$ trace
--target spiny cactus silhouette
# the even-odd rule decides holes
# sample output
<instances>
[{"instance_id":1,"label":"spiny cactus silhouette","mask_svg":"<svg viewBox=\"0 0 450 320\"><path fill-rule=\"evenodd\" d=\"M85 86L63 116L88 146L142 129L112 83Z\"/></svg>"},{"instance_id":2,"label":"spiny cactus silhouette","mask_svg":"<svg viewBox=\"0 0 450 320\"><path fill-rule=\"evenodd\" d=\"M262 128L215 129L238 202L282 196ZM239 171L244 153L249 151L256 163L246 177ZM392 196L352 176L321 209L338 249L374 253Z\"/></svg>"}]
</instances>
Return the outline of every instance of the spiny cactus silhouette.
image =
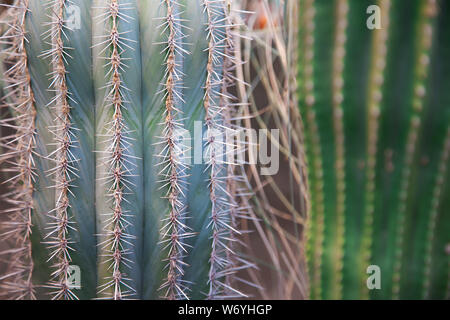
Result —
<instances>
[{"instance_id":1,"label":"spiny cactus silhouette","mask_svg":"<svg viewBox=\"0 0 450 320\"><path fill-rule=\"evenodd\" d=\"M240 167L223 161L224 151L216 146L227 129L237 130L233 117L237 103L230 91L235 82L233 71L238 62L234 56L234 42L239 38L230 1L190 0L97 0L93 1L75 0L16 0L6 11L6 21L1 42L5 53L4 102L11 112L11 118L1 120L2 125L14 128L15 134L2 138L2 161L10 171L7 216L2 235L14 244L14 248L1 253L10 259L9 271L0 277L2 287L8 298L22 299L49 298L55 299L128 298L156 299L217 298L246 297L236 287L236 271L253 266L237 252L240 219L247 217L247 209L240 199L247 192L241 188L245 178L240 172ZM179 135L183 130L199 141L205 160L202 165L186 161L192 151L185 146L191 144ZM74 265L80 268L81 288L72 288L70 280ZM193 136L196 120L207 135ZM236 140L231 151L243 151Z\"/></svg>"},{"instance_id":2,"label":"spiny cactus silhouette","mask_svg":"<svg viewBox=\"0 0 450 320\"><path fill-rule=\"evenodd\" d=\"M306 233L308 240L308 262L310 278L310 295L312 299L418 299L429 298L442 299L449 296L450 191L449 166L450 138L450 37L450 5L448 1L424 0L405 1L383 0L376 1L356 0L300 0L299 4L298 49L299 56L298 63L299 106L303 116L305 130L311 202L311 213ZM379 266L381 287L369 290L366 281L370 275L366 273L370 265ZM379 22L381 28L371 28Z\"/></svg>"}]
</instances>

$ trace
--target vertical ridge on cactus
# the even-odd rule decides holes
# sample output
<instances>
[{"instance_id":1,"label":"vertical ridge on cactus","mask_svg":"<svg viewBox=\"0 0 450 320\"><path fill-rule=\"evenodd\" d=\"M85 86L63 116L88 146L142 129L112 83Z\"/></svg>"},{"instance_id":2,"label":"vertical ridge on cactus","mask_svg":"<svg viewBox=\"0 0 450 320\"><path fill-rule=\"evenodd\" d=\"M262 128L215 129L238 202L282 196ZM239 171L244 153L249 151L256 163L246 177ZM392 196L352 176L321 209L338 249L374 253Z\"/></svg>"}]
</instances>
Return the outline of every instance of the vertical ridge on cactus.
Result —
<instances>
[{"instance_id":1,"label":"vertical ridge on cactus","mask_svg":"<svg viewBox=\"0 0 450 320\"><path fill-rule=\"evenodd\" d=\"M177 1L166 0L167 13L166 20L162 26L168 31L167 42L167 52L165 94L166 116L165 121L164 138L167 142L167 146L163 149L162 162L163 168L161 172L163 177L162 182L170 188L167 194L170 210L166 223L162 228L163 236L167 240L163 240L169 250L169 255L167 261L167 279L161 288L166 290L165 296L170 299L187 298L187 287L182 278L184 273L184 257L187 252L185 239L193 235L184 222L187 215L185 204L183 200L186 188L183 184L187 169L184 160L184 153L183 146L176 135L176 131L184 128L180 119L180 106L184 101L181 95L183 61L178 57L188 53L182 47L183 37L182 20L179 16L180 10Z\"/></svg>"},{"instance_id":2,"label":"vertical ridge on cactus","mask_svg":"<svg viewBox=\"0 0 450 320\"><path fill-rule=\"evenodd\" d=\"M238 212L239 206L237 198L238 197L236 168L229 162L226 169L227 182L226 180L226 192L228 196L229 218L230 229L228 232L229 245L226 251L226 264L224 276L225 288L224 297L232 297L234 294L234 290L232 287L232 277L238 266L238 263L235 251L237 238L234 231L238 228L237 219L238 221ZM230 102L236 99L230 95L229 91L233 84L232 74L236 61L233 55L234 46L231 31L233 23L229 18L227 10L232 8L227 8L224 2L223 7L225 11L225 24L224 54L223 52L224 59L222 72L223 76L223 81L220 90L220 97L219 108L223 110L224 125L232 131L232 115L236 113L229 109L233 108ZM233 146L231 152L240 155L242 152L239 147ZM225 134L224 149L230 150ZM230 152L225 150L224 157L228 156Z\"/></svg>"},{"instance_id":3,"label":"vertical ridge on cactus","mask_svg":"<svg viewBox=\"0 0 450 320\"><path fill-rule=\"evenodd\" d=\"M366 176L364 214L362 225L361 246L361 280L366 276L366 269L370 262L372 245L373 229L373 221L375 194L376 159L379 130L380 105L383 97L382 86L384 82L384 71L386 66L387 44L389 29L389 17L391 1L380 1L380 13L384 17L383 28L374 30L374 35L372 41L372 53L370 67L370 76L368 82L368 94L367 111L368 115L367 132L367 152L365 174ZM368 299L368 293L364 288L364 281L361 281L362 285L361 294L364 299Z\"/></svg>"},{"instance_id":4,"label":"vertical ridge on cactus","mask_svg":"<svg viewBox=\"0 0 450 320\"><path fill-rule=\"evenodd\" d=\"M33 264L30 239L31 233L33 202L33 188L35 164L34 160L35 152L35 122L36 112L34 104L34 97L30 82L27 55L25 45L25 18L28 7L28 0L22 0L14 3L10 8L10 28L1 36L0 41L10 47L6 50L7 61L11 66L5 71L4 80L9 91L6 96L8 100L7 107L11 108L14 117L7 119L2 119L0 125L14 128L17 132L12 136L1 137L0 144L6 151L0 158L0 162L6 162L14 166L10 168L5 168L5 172L11 172L13 176L6 181L15 188L5 195L12 207L1 211L8 215L4 230L1 235L2 240L12 239L18 246L11 251L1 252L1 256L12 253L13 259L7 274L0 277L3 281L2 287L11 293L15 299L35 299L35 292L32 283L32 276Z\"/></svg>"},{"instance_id":5,"label":"vertical ridge on cactus","mask_svg":"<svg viewBox=\"0 0 450 320\"><path fill-rule=\"evenodd\" d=\"M99 1L94 4L97 11L93 14L94 66L95 87L100 93L97 102L96 115L97 139L96 145L97 163L96 203L98 224L97 231L102 236L98 241L98 275L99 297L109 299L140 298L142 294L142 282L143 276L142 263L145 210L144 204L146 193L144 178L145 167L144 148L144 126L141 83L142 79L142 70L139 31L139 14L136 1Z\"/></svg>"},{"instance_id":6,"label":"vertical ridge on cactus","mask_svg":"<svg viewBox=\"0 0 450 320\"><path fill-rule=\"evenodd\" d=\"M450 127L448 127L447 132L438 166L438 175L435 179L435 184L433 188L431 203L431 211L427 223L426 239L425 262L423 287L422 296L423 299L430 299L432 277L431 273L432 257L432 250L435 238L437 218L441 195L443 190L444 180L448 170L448 162L450 155ZM450 280L447 280L448 283Z\"/></svg>"},{"instance_id":7,"label":"vertical ridge on cactus","mask_svg":"<svg viewBox=\"0 0 450 320\"><path fill-rule=\"evenodd\" d=\"M126 49L135 50L129 43L134 40L127 39L126 33L121 27L121 23L133 20L128 11L132 10L131 3L112 0L105 3L103 8L104 12L97 17L100 21L106 21L110 26L105 35L100 36L99 49L106 53L102 62L106 72L104 87L105 88L104 107L111 116L105 120L104 128L103 155L99 165L106 168L105 175L98 180L105 186L105 196L111 204L110 212L105 212L105 217L103 231L103 241L99 243L100 249L104 257L104 262L107 266L108 271L105 275L105 281L99 285L99 294L106 292L111 288L113 300L117 300L132 294L137 290L130 284L126 269L131 270L135 262L128 257L133 249L128 246L133 246L132 242L136 236L128 232L129 227L134 223L130 221L130 217L139 213L124 207L124 203L132 201L128 195L132 192L134 187L139 187L131 180L137 175L133 169L137 166L135 162L138 157L131 148L134 140L130 135L131 131L124 117L124 111L131 102L125 92L132 92L126 85L130 84L122 77L122 73L127 69L127 61L123 54Z\"/></svg>"},{"instance_id":8,"label":"vertical ridge on cactus","mask_svg":"<svg viewBox=\"0 0 450 320\"><path fill-rule=\"evenodd\" d=\"M323 203L324 199L323 192L323 174L320 144L320 138L318 130L315 110L312 108L315 102L314 89L314 64L312 63L314 58L314 37L315 21L314 23L315 9L311 0L300 3L300 30L299 34L301 38L299 44L304 50L299 49L299 53L301 57L299 69L300 78L299 85L301 91L299 95L304 98L305 106L305 115L306 119L305 128L307 131L306 139L310 139L310 142L306 144L305 148L310 148L307 152L310 158L309 167L310 176L309 181L311 191L311 216L307 224L307 231L306 231L308 251L309 268L311 277L311 288L310 295L312 299L318 299L321 295L321 266L323 238L323 220L324 210Z\"/></svg>"},{"instance_id":9,"label":"vertical ridge on cactus","mask_svg":"<svg viewBox=\"0 0 450 320\"><path fill-rule=\"evenodd\" d=\"M400 195L398 213L399 214L396 235L396 247L394 265L392 294L394 299L398 299L400 292L400 284L402 256L402 251L404 240L405 216L407 208L407 192L409 185L410 175L416 149L416 144L422 121L421 117L423 108L423 102L426 92L424 84L428 75L429 60L430 62L429 54L433 33L432 20L436 13L436 0L429 0L422 4L420 22L418 27L419 41L417 52L413 101L412 102L413 112L410 122L410 126L407 137L405 158L400 189Z\"/></svg>"},{"instance_id":10,"label":"vertical ridge on cactus","mask_svg":"<svg viewBox=\"0 0 450 320\"><path fill-rule=\"evenodd\" d=\"M49 41L51 48L43 53L42 57L51 60L52 70L50 75L51 87L55 94L53 100L49 102L48 106L54 106L56 117L54 121L55 125L48 128L55 136L55 150L47 156L54 162L54 167L47 172L54 182L56 204L54 208L48 213L51 217L50 230L46 236L46 243L51 250L49 261L55 269L51 275L53 279L49 283L54 299L62 298L67 299L77 298L75 294L67 287L69 272L71 246L72 242L69 237L68 230L73 227L68 212L70 205L68 196L74 186L72 176L77 176L77 169L74 164L77 160L71 151L73 147L73 131L78 129L72 127L70 116L70 93L67 88L65 63L68 63L68 50L65 46L63 37L65 25L63 16L66 5L65 0L49 1L49 6L53 12L52 20L49 31L45 36L44 40Z\"/></svg>"},{"instance_id":11,"label":"vertical ridge on cactus","mask_svg":"<svg viewBox=\"0 0 450 320\"><path fill-rule=\"evenodd\" d=\"M335 292L333 296L336 299L340 299L342 294L342 282L343 252L345 237L345 176L345 135L343 131L343 115L344 111L342 107L344 79L343 75L345 56L346 51L345 46L346 41L347 15L349 10L348 3L344 0L338 0L336 3L336 25L335 40L333 58L333 124L335 143L335 158L336 180L336 232L335 247L334 251L336 256L334 270L335 278Z\"/></svg>"},{"instance_id":12,"label":"vertical ridge on cactus","mask_svg":"<svg viewBox=\"0 0 450 320\"><path fill-rule=\"evenodd\" d=\"M202 2L208 19L207 31L208 35L208 52L207 73L205 85L205 97L204 101L205 117L205 122L208 134L205 138L207 163L210 173L209 185L210 185L211 214L209 226L212 230L212 248L210 262L211 266L209 272L209 289L208 298L213 299L222 294L226 285L224 281L227 270L226 252L230 250L226 240L229 236L228 231L236 232L231 225L230 213L227 207L229 203L225 179L226 175L225 158L227 154L225 150L226 144L225 137L226 133L223 126L224 119L223 108L220 104L221 89L224 82L224 71L221 65L226 58L224 50L227 45L227 31L224 25L224 2L214 2L207 0Z\"/></svg>"}]
</instances>

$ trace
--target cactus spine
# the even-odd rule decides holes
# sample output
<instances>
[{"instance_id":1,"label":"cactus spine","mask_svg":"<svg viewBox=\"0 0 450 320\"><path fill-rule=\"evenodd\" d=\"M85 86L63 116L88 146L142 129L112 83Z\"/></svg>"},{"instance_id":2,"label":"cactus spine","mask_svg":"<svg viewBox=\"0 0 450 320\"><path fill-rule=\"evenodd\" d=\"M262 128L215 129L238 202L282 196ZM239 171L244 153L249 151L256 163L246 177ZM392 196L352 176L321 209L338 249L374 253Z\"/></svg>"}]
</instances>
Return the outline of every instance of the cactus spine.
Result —
<instances>
[{"instance_id":1,"label":"cactus spine","mask_svg":"<svg viewBox=\"0 0 450 320\"><path fill-rule=\"evenodd\" d=\"M6 49L7 61L11 66L5 73L4 81L9 89L7 107L12 108L12 113L18 115L14 118L2 119L0 124L6 126L14 128L17 133L11 137L2 137L1 145L6 151L1 157L2 161L8 162L14 166L4 170L11 173L12 177L6 181L13 187L6 196L12 207L2 211L8 215L2 240L12 239L16 243L16 247L13 251L13 259L11 263L10 277L6 278L3 287L10 292L15 299L35 299L35 291L32 284L32 272L33 268L32 251L30 240L31 233L33 205L33 183L35 179L35 124L36 112L34 104L34 99L28 65L25 43L26 26L25 28L28 0L16 2L9 10L13 20L12 25L3 35L2 42L11 45Z\"/></svg>"}]
</instances>

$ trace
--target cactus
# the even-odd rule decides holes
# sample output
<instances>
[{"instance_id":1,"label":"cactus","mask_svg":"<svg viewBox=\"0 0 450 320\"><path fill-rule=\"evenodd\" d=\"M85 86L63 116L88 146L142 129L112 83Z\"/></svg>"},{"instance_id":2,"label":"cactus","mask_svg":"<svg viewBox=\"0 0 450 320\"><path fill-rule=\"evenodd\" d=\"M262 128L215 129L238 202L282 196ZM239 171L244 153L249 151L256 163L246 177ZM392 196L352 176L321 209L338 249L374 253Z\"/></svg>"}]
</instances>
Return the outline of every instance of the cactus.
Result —
<instances>
[{"instance_id":1,"label":"cactus","mask_svg":"<svg viewBox=\"0 0 450 320\"><path fill-rule=\"evenodd\" d=\"M450 102L449 86L450 56L449 22L450 8L448 1L424 0L406 1L380 0L376 1L356 0L300 0L299 4L298 51L298 85L299 105L304 121L311 203L310 218L307 225L307 255L310 278L310 298L315 299L441 299L449 297L449 271L450 215L448 211L449 202ZM375 265L380 267L381 288L369 290L366 281L370 275L366 272L369 265ZM365 25L371 14L380 19L381 28L371 29Z\"/></svg>"},{"instance_id":2,"label":"cactus","mask_svg":"<svg viewBox=\"0 0 450 320\"><path fill-rule=\"evenodd\" d=\"M11 263L7 273L0 277L2 287L8 298L25 299L43 298L62 299L112 299L135 298L145 299L230 298L247 296L237 289L236 271L253 266L238 253L239 219L246 217L247 205L242 205L241 176L239 167L222 160L224 153L217 149L218 140L229 128L237 129L233 119L235 103L231 88L234 84L234 43L238 35L232 15L234 10L229 1L191 0L97 0L93 1L75 0L18 0L7 6L2 43L5 55L5 103L13 116L1 120L2 125L14 128L15 134L2 138L3 153L1 159L9 173L6 216L2 236L15 246L1 254L9 256ZM193 139L200 139L204 162L190 165L189 141L179 133L188 132ZM75 265L80 268L81 288L73 288L68 281ZM203 139L199 132L197 122L206 134Z\"/></svg>"}]
</instances>

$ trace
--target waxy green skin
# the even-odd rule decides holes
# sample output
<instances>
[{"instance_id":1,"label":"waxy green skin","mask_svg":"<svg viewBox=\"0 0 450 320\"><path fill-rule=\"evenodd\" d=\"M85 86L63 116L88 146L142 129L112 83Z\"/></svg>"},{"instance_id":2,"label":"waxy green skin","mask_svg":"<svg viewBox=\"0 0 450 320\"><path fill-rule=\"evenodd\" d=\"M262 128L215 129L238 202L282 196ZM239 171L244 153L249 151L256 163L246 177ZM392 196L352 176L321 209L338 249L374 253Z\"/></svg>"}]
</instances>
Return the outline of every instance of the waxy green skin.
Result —
<instances>
[{"instance_id":1,"label":"waxy green skin","mask_svg":"<svg viewBox=\"0 0 450 320\"><path fill-rule=\"evenodd\" d=\"M441 299L448 298L449 269L450 215L448 210L450 203L450 171L439 169L445 145L450 119L450 37L450 7L448 1L437 1L437 16L427 19L433 28L432 45L428 52L429 64L424 81L418 78L419 62L420 28L425 18L422 9L427 1L391 1L387 31L385 68L383 72L384 81L380 87L382 98L379 104L373 199L368 195L366 167L368 162L369 99L370 73L374 49L372 41L375 32L366 28L366 9L373 4L382 5L373 1L348 0L348 6L342 93L345 160L345 224L341 291L336 282L336 176L336 135L333 127L332 96L333 88L332 73L336 26L336 1L312 0L314 28L312 33L305 27L308 1L300 0L299 5L299 59L298 63L299 103L305 127L310 193L312 202L308 233L308 260L310 276L310 293L312 299L395 299ZM406 160L408 132L413 115L418 115L421 125L419 129L411 164L407 165ZM367 290L366 281L370 275L365 273L367 263L381 268L381 290ZM368 205L373 206L373 221L370 227L371 246L368 253L362 251L364 225ZM311 79L306 76L305 52L307 35L314 39L313 74ZM315 101L311 108L315 114L314 120L308 117L307 91L306 86L307 80L312 80ZM419 84L425 88L425 95L420 99L422 106L421 112L414 111L415 100L414 91ZM434 230L429 230L434 204L437 204ZM402 224L399 211L402 205L406 205ZM314 263L317 251L321 260L319 269ZM399 270L400 280L394 280L396 265ZM407 183L403 182L405 167L408 171ZM406 187L406 198L401 195L402 185ZM404 228L402 242L398 241L401 228ZM428 262L430 267L430 275L424 276ZM319 156L313 152L318 144L320 148ZM436 187L440 184L440 194L436 199ZM393 294L395 284L399 289L398 294ZM431 254L427 255L427 245L431 246ZM430 284L427 292L424 288L427 280ZM362 254L370 254L366 262ZM321 203L316 202L323 196Z\"/></svg>"}]
</instances>

